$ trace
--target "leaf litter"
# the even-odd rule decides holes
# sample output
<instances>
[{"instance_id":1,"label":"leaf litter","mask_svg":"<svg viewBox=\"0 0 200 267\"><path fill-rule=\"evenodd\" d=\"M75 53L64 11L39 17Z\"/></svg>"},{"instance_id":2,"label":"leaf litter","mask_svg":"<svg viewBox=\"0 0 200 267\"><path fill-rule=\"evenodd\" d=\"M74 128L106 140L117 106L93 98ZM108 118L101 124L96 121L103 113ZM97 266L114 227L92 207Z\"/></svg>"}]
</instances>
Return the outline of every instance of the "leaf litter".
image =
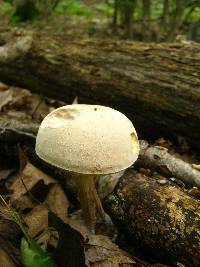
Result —
<instances>
[{"instance_id":1,"label":"leaf litter","mask_svg":"<svg viewBox=\"0 0 200 267\"><path fill-rule=\"evenodd\" d=\"M18 212L27 228L30 235L39 243L42 248L51 252L59 267L71 266L69 262L76 258L78 266L107 267L156 266L165 266L160 264L151 265L131 256L116 245L109 236L97 234L92 234L85 225L79 210L70 214L67 212L72 205L68 199L65 191L56 179L45 173L39 169L26 159L21 160L19 156L20 164L19 173L12 175L12 179L8 176L15 171L12 169L6 169L0 170L0 180L4 180L9 193L7 196L9 202ZM28 90L14 87L9 87L0 82L0 109L1 115L8 115L17 116L22 120L26 120L30 122L39 122L53 109L64 104L63 102L52 100L36 95L31 94ZM10 245L15 253L6 250L6 245L0 245L0 255L1 261L0 266L15 267L20 265L19 256L19 240L20 236L18 227L9 227L16 224L13 222L5 223L5 219L1 218L2 226L0 222L0 234L2 229L8 235L4 235L5 239L11 239ZM167 147L172 153L176 153L171 142L162 138L156 141L157 145ZM189 148L185 140L181 137L177 137L180 148L184 157ZM17 233L13 235L9 232L12 228ZM199 169L199 165L195 163L193 167ZM37 196L42 195L42 199ZM3 261L7 263L1 265ZM194 194L198 194L195 190Z\"/></svg>"},{"instance_id":2,"label":"leaf litter","mask_svg":"<svg viewBox=\"0 0 200 267\"><path fill-rule=\"evenodd\" d=\"M56 250L56 245L57 247L62 237L55 237L55 229L51 234L51 231L48 232L49 224L48 220L49 210L53 211L62 221L66 225L68 225L73 233L73 228L78 232L82 241L75 242L80 245L85 252L86 261L88 261L89 266L110 266L117 266L130 263L136 263L120 249L109 239L109 237L97 235L91 235L80 217L73 217L73 215L69 217L68 210L70 204L64 191L57 181L37 168L27 160L20 172L16 175L15 179L12 183L8 183L8 190L13 193L10 196L10 202L20 213L28 229L31 236L36 237L36 239L43 248L47 248L48 244ZM31 191L41 180L43 182L43 186L50 186L43 203L39 203L32 198ZM70 239L66 236L69 247L73 239ZM72 222L72 218L75 218L76 225L80 225L77 228ZM57 257L58 262L62 262L63 258L59 260L59 254ZM65 253L60 253L66 256L66 250ZM80 230L82 224L83 230ZM134 265L125 265L129 267ZM69 265L61 265L65 267ZM98 262L99 265L94 265ZM68 229L68 236L70 231ZM64 242L66 248L66 241Z\"/></svg>"}]
</instances>

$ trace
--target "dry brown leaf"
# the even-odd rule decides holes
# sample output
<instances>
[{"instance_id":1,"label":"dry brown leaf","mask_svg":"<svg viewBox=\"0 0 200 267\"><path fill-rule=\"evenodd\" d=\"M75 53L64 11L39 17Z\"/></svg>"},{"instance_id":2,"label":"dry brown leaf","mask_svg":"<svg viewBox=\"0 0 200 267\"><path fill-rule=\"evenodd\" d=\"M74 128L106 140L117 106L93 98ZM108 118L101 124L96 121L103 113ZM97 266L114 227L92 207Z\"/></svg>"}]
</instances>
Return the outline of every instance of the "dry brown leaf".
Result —
<instances>
[{"instance_id":1,"label":"dry brown leaf","mask_svg":"<svg viewBox=\"0 0 200 267\"><path fill-rule=\"evenodd\" d=\"M26 193L27 193L27 190L31 190L38 182L42 180L43 181L45 185L54 184L56 183L56 180L55 180L51 177L48 175L44 173L29 162L28 162L23 170L21 174L21 179L19 177L17 178L11 186L10 189L13 191L12 200L13 201L20 198L22 196ZM21 180L22 178L23 179L24 185Z\"/></svg>"},{"instance_id":2,"label":"dry brown leaf","mask_svg":"<svg viewBox=\"0 0 200 267\"><path fill-rule=\"evenodd\" d=\"M140 267L138 266L142 267L144 265L138 264L131 259L130 258L130 262L127 258L128 257L120 256L116 256L113 258L109 258L105 260L97 262L90 264L91 267L134 267L132 266L137 267L135 266Z\"/></svg>"},{"instance_id":3,"label":"dry brown leaf","mask_svg":"<svg viewBox=\"0 0 200 267\"><path fill-rule=\"evenodd\" d=\"M32 236L34 236L46 229L47 229L48 225L48 209L42 205L37 205L39 206L34 207L31 212L30 212L26 215L23 217L26 224L27 224L29 231Z\"/></svg>"},{"instance_id":4,"label":"dry brown leaf","mask_svg":"<svg viewBox=\"0 0 200 267\"><path fill-rule=\"evenodd\" d=\"M68 222L70 226L76 230L81 233L85 240L89 239L88 238L91 234L91 233L85 224L82 216L82 211L80 210L75 212L74 212L69 218Z\"/></svg>"},{"instance_id":5,"label":"dry brown leaf","mask_svg":"<svg viewBox=\"0 0 200 267\"><path fill-rule=\"evenodd\" d=\"M52 229L48 228L49 227L48 220L48 214L49 210L42 204L33 208L31 212L24 216L23 218L29 230L29 233L33 236L37 236L37 243L39 243L40 244L42 248L46 250L47 245L49 244L54 247L56 248L58 243L58 236L57 232Z\"/></svg>"},{"instance_id":6,"label":"dry brown leaf","mask_svg":"<svg viewBox=\"0 0 200 267\"><path fill-rule=\"evenodd\" d=\"M90 264L93 267L106 267L110 266L115 267L120 267L124 266L129 267L136 266L134 260L130 258L128 254L122 250L115 244L114 244L108 236L99 235L95 235L90 232L84 223L83 218L82 220L81 212L76 212L70 217L69 222L70 226L81 233L85 239L85 253L86 259Z\"/></svg>"},{"instance_id":7,"label":"dry brown leaf","mask_svg":"<svg viewBox=\"0 0 200 267\"><path fill-rule=\"evenodd\" d=\"M31 95L26 97L25 100L27 106L27 110L28 114L32 116L33 119L40 120L44 118L51 110L51 107L46 104L44 97L39 96L34 94Z\"/></svg>"},{"instance_id":8,"label":"dry brown leaf","mask_svg":"<svg viewBox=\"0 0 200 267\"><path fill-rule=\"evenodd\" d=\"M8 103L10 103L12 100L12 96L9 90L5 90L7 91L0 92L0 100L1 98L0 105L0 112L4 106L5 107Z\"/></svg>"},{"instance_id":9,"label":"dry brown leaf","mask_svg":"<svg viewBox=\"0 0 200 267\"><path fill-rule=\"evenodd\" d=\"M42 235L40 235L38 240L45 246L52 238L50 231L46 231L48 228L48 208L45 207L45 204L38 205L34 204L30 196L26 193L42 180L44 185L48 185L53 184L47 196L46 201L50 209L54 212L65 222L67 222L68 212L67 214L69 204L68 200L61 186L57 184L55 180L38 169L29 162L26 163L25 159L25 166L22 170L21 173L10 187L13 192L11 197L11 201L18 209L23 210L27 208L32 208L32 210L27 214L23 216L23 218L28 228L31 235L35 236L42 233ZM23 183L20 178L20 176L23 180Z\"/></svg>"},{"instance_id":10,"label":"dry brown leaf","mask_svg":"<svg viewBox=\"0 0 200 267\"><path fill-rule=\"evenodd\" d=\"M16 267L16 266L10 257L4 250L0 248L0 267Z\"/></svg>"},{"instance_id":11,"label":"dry brown leaf","mask_svg":"<svg viewBox=\"0 0 200 267\"><path fill-rule=\"evenodd\" d=\"M3 249L4 246L2 240L1 242L1 237L4 241L9 240L10 240L14 243L16 241L20 234L20 229L16 223L11 220L10 220L10 216L8 216L9 218L7 218L7 212L4 216L4 214L2 214L2 210L4 213L5 207L3 208L4 207L0 205L0 213L1 217L0 222L0 244Z\"/></svg>"},{"instance_id":12,"label":"dry brown leaf","mask_svg":"<svg viewBox=\"0 0 200 267\"><path fill-rule=\"evenodd\" d=\"M36 238L38 239L36 240L38 244L42 247L42 249L46 251L47 249L48 244L50 244L51 246L56 248L57 247L57 243L59 242L55 242L52 244L52 231L45 231L43 232L39 235L40 236ZM57 241L59 239L56 240ZM54 240L55 241L55 238Z\"/></svg>"},{"instance_id":13,"label":"dry brown leaf","mask_svg":"<svg viewBox=\"0 0 200 267\"><path fill-rule=\"evenodd\" d=\"M0 111L5 108L10 110L6 111L10 114L15 111L15 115L19 117L19 116L23 118L24 117L31 119L41 120L42 119L50 112L50 106L47 105L44 98L40 96L35 94L31 94L31 92L25 89L14 87L7 88L7 90L3 89L1 91L1 86L0 89Z\"/></svg>"},{"instance_id":14,"label":"dry brown leaf","mask_svg":"<svg viewBox=\"0 0 200 267\"><path fill-rule=\"evenodd\" d=\"M29 230L30 235L33 236L37 236L37 243L39 243L42 248L46 250L48 244L50 244L55 247L57 246L57 242L58 238L55 239L56 232L49 229L48 228L48 209L43 205L39 205L34 208L28 214L23 217L26 224Z\"/></svg>"},{"instance_id":15,"label":"dry brown leaf","mask_svg":"<svg viewBox=\"0 0 200 267\"><path fill-rule=\"evenodd\" d=\"M13 205L15 208L16 209L22 211L26 209L30 209L35 207L36 206L30 197L31 196L25 195L22 196L14 201L11 198L11 201Z\"/></svg>"},{"instance_id":16,"label":"dry brown leaf","mask_svg":"<svg viewBox=\"0 0 200 267\"><path fill-rule=\"evenodd\" d=\"M132 264L127 266L133 266L134 263L135 265L135 261L130 258L127 254L127 253L122 250L115 244L106 236L100 235L92 235L92 237L91 235L87 244L88 249L86 250L86 254L88 261L96 266L95 264L101 262L101 265L96 265L99 266L117 266L115 267L122 266L119 264Z\"/></svg>"},{"instance_id":17,"label":"dry brown leaf","mask_svg":"<svg viewBox=\"0 0 200 267\"><path fill-rule=\"evenodd\" d=\"M1 98L0 105L0 111L4 108L8 106L11 107L19 107L23 105L24 103L24 98L32 94L28 91L28 90L14 87L10 87L8 90L0 92L0 100Z\"/></svg>"},{"instance_id":18,"label":"dry brown leaf","mask_svg":"<svg viewBox=\"0 0 200 267\"><path fill-rule=\"evenodd\" d=\"M12 101L12 97L9 93L9 90L1 92L0 93L0 112L4 106L5 107L8 103L10 103Z\"/></svg>"},{"instance_id":19,"label":"dry brown leaf","mask_svg":"<svg viewBox=\"0 0 200 267\"><path fill-rule=\"evenodd\" d=\"M86 249L86 256L88 260L91 264L91 266L113 266L120 267L124 265L125 266L134 266L135 262L135 261L128 256L127 253L122 250L115 244L108 238L110 237L99 235L93 235L89 237L89 240L87 244L88 249Z\"/></svg>"},{"instance_id":20,"label":"dry brown leaf","mask_svg":"<svg viewBox=\"0 0 200 267\"><path fill-rule=\"evenodd\" d=\"M55 184L50 190L48 194L45 202L49 205L48 206L50 209L52 211L61 219L66 223L68 222L68 214L69 202L66 195L65 195L64 191L60 185L59 184Z\"/></svg>"}]
</instances>

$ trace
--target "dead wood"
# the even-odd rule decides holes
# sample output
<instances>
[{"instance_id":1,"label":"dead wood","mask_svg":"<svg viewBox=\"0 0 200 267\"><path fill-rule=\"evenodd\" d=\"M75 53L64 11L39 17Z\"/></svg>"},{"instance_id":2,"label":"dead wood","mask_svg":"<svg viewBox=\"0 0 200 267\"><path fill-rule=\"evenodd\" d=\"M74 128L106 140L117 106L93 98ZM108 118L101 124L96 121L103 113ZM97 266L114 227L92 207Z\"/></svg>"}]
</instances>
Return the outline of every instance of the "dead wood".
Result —
<instances>
[{"instance_id":1,"label":"dead wood","mask_svg":"<svg viewBox=\"0 0 200 267\"><path fill-rule=\"evenodd\" d=\"M199 266L200 260L200 208L200 202L186 194L179 188L168 182L162 185L153 177L148 177L129 169L123 176L115 188L114 192L104 199L104 205L106 210L113 220L128 237L133 246L152 256L152 258L165 260L166 263L175 265L178 262L190 267Z\"/></svg>"},{"instance_id":2,"label":"dead wood","mask_svg":"<svg viewBox=\"0 0 200 267\"><path fill-rule=\"evenodd\" d=\"M169 153L167 148L160 146L150 146L147 142L142 140L141 142L140 140L140 156L138 162L142 167L146 167L152 169L153 169L166 176L170 178L171 177L176 177L176 178L181 180L182 181L187 185L192 186L196 186L200 189L200 171L196 170L192 165L178 158L177 158Z\"/></svg>"},{"instance_id":3,"label":"dead wood","mask_svg":"<svg viewBox=\"0 0 200 267\"><path fill-rule=\"evenodd\" d=\"M200 149L199 137L200 133L200 56L200 45L192 44L146 44L123 41L115 41L90 39L76 40L66 36L51 36L45 33L35 34L21 31L9 32L7 28L8 34L2 33L0 51L0 79L5 82L18 85L47 96L61 99L70 104L77 95L80 103L93 103L111 106L125 113L136 125L137 130L146 137L174 136L178 134L187 137L190 144L194 145L196 149Z\"/></svg>"}]
</instances>

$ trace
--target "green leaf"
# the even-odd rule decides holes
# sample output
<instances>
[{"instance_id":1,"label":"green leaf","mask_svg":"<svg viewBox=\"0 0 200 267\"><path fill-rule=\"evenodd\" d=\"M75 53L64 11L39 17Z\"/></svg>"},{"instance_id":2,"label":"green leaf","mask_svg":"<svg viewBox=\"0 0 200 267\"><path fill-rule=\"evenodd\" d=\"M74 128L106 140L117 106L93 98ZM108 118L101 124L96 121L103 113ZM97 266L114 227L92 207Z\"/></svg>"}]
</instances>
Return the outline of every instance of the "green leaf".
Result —
<instances>
[{"instance_id":1,"label":"green leaf","mask_svg":"<svg viewBox=\"0 0 200 267\"><path fill-rule=\"evenodd\" d=\"M57 267L53 260L47 252L43 251L41 247L33 240L32 239L31 244L24 238L22 238L21 243L21 251L22 261L25 267Z\"/></svg>"}]
</instances>

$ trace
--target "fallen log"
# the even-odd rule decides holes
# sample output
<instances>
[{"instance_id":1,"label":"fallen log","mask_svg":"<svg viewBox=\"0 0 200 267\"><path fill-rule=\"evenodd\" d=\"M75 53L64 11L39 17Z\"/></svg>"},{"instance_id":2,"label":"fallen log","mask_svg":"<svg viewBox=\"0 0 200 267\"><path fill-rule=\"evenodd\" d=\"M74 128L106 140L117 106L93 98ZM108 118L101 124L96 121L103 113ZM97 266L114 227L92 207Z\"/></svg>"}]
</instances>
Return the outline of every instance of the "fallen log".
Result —
<instances>
[{"instance_id":1,"label":"fallen log","mask_svg":"<svg viewBox=\"0 0 200 267\"><path fill-rule=\"evenodd\" d=\"M182 135L188 138L189 143L200 151L200 144L199 140L200 132L200 86L200 48L198 44L146 44L123 41L118 41L87 39L78 40L62 35L34 34L27 32L17 31L9 34L2 33L0 51L0 79L6 83L18 85L47 96L61 99L70 104L77 95L80 103L93 103L111 106L125 113L136 125L137 130L146 138L154 137Z\"/></svg>"},{"instance_id":2,"label":"fallen log","mask_svg":"<svg viewBox=\"0 0 200 267\"><path fill-rule=\"evenodd\" d=\"M105 198L104 202L104 206L107 212L115 223L119 226L120 230L126 234L133 246L141 250L153 259L165 261L165 263L176 266L177 262L184 264L188 267L200 266L200 201L194 199L185 193L180 189L169 182L162 185L153 177L148 177L129 169L123 176L115 188L114 192Z\"/></svg>"}]
</instances>

